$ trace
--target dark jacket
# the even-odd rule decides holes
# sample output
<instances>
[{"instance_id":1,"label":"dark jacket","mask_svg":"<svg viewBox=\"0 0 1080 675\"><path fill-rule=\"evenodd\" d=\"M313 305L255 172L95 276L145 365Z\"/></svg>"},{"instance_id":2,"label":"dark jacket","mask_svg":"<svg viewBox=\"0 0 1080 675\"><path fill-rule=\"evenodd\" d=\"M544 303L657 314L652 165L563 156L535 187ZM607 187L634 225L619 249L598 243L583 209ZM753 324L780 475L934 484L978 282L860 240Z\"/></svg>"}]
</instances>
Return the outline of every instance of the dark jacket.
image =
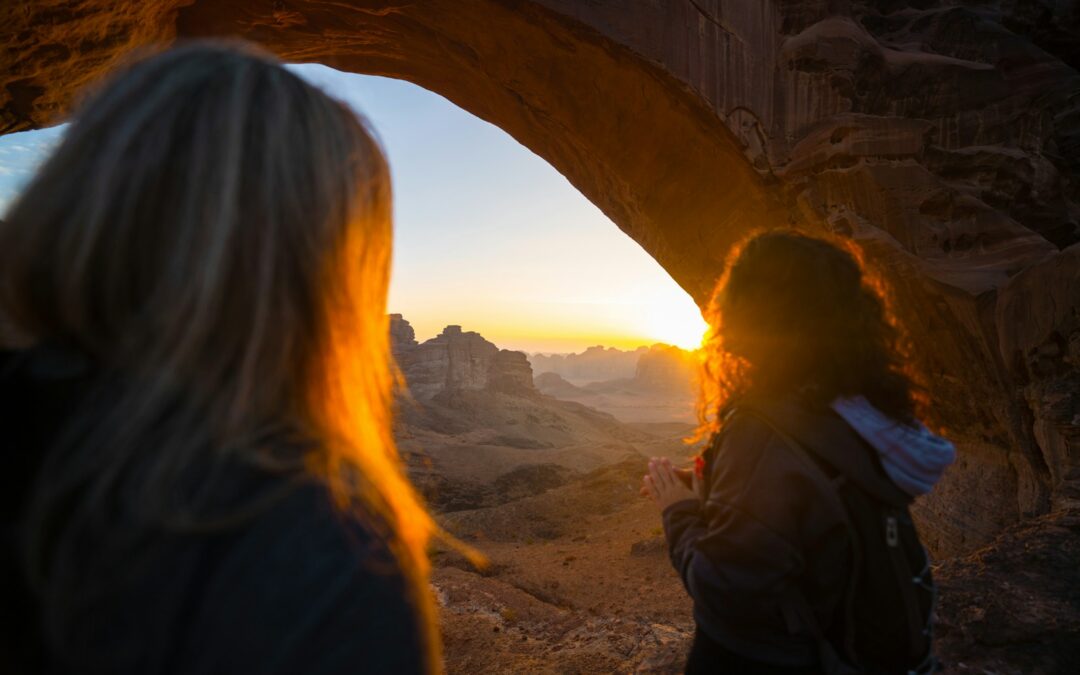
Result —
<instances>
[{"instance_id":1,"label":"dark jacket","mask_svg":"<svg viewBox=\"0 0 1080 675\"><path fill-rule=\"evenodd\" d=\"M793 666L813 665L818 660L817 640L784 616L793 594L802 594L826 635L835 625L851 568L851 553L843 508L827 479L839 467L857 482L888 481L874 453L840 417L828 410L813 413L801 405L783 404L784 431L815 451L799 454L747 406L734 412L706 453L705 501L689 500L672 505L662 514L672 561L694 602L694 617L701 631L721 646L748 659L776 665Z\"/></svg>"},{"instance_id":2,"label":"dark jacket","mask_svg":"<svg viewBox=\"0 0 1080 675\"><path fill-rule=\"evenodd\" d=\"M109 672L160 674L265 673L416 673L426 671L426 635L406 594L406 583L386 541L363 523L347 520L335 511L324 488L316 483L234 466L226 482L236 497L279 494L265 510L233 527L206 533L153 532L121 571L126 578L119 591L97 602L95 614L81 625L74 644L54 645L46 632L39 601L29 585L22 560L26 502L43 459L68 420L85 406L96 375L85 364L59 353L0 353L0 433L4 463L0 525L0 620L8 627L0 641L2 672L96 673L92 661L100 655Z\"/></svg>"}]
</instances>

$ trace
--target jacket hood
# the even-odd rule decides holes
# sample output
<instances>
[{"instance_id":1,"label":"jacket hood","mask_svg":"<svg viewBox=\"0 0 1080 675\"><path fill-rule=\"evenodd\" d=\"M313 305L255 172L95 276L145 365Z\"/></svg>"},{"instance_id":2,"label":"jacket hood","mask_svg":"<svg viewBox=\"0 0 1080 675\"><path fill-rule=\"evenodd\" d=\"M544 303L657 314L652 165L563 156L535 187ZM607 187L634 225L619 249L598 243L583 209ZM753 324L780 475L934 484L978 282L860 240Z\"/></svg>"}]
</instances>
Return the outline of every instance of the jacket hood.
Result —
<instances>
[{"instance_id":1,"label":"jacket hood","mask_svg":"<svg viewBox=\"0 0 1080 675\"><path fill-rule=\"evenodd\" d=\"M832 409L850 425L852 429L877 451L882 466L889 477L901 490L913 497L927 493L940 478L946 468L955 461L956 453L954 445L947 440L933 433L920 423L909 425L898 422L872 406L863 396L835 400L831 405Z\"/></svg>"}]
</instances>

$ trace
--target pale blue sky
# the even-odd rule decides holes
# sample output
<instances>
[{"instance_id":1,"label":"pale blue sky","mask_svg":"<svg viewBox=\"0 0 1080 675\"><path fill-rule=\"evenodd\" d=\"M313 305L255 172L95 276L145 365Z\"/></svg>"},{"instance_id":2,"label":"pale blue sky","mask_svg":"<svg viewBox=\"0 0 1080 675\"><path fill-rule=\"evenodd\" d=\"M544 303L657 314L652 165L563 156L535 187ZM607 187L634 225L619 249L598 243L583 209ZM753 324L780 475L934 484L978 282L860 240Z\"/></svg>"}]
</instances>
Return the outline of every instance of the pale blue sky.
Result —
<instances>
[{"instance_id":1,"label":"pale blue sky","mask_svg":"<svg viewBox=\"0 0 1080 675\"><path fill-rule=\"evenodd\" d=\"M389 310L404 314L424 340L452 322L480 332L501 347L531 351L576 351L598 343L626 347L660 341L690 344L702 326L696 306L656 262L543 160L501 131L435 94L403 81L343 73L318 65L292 66L298 73L367 116L383 143L390 160L395 192L395 257ZM0 137L0 214L63 132L61 127Z\"/></svg>"}]
</instances>

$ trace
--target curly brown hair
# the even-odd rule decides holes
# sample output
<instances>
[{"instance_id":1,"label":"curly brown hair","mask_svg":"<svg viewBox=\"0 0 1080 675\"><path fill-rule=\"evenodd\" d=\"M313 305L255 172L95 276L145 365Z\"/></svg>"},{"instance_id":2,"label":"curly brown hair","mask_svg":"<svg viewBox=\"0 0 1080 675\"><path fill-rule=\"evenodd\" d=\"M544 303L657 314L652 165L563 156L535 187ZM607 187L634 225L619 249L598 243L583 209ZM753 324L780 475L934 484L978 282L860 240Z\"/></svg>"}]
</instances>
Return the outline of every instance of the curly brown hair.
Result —
<instances>
[{"instance_id":1,"label":"curly brown hair","mask_svg":"<svg viewBox=\"0 0 1080 675\"><path fill-rule=\"evenodd\" d=\"M900 422L913 423L924 399L923 389L911 364L909 343L892 310L886 283L868 267L859 249L848 240L811 237L793 230L781 229L752 234L732 250L705 313L710 326L702 350L697 440L719 430L725 411L743 396L777 397L798 394L807 404L825 406L838 397L862 395L878 409Z\"/></svg>"}]
</instances>

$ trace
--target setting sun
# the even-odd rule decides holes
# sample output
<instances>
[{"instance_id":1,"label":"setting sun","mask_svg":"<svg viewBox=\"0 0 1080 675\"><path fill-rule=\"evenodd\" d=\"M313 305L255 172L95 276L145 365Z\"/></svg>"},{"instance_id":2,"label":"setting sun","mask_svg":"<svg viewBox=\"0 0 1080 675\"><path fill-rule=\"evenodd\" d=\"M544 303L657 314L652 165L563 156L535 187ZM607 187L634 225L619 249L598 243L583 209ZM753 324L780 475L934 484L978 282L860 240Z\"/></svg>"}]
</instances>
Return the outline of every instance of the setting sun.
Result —
<instances>
[{"instance_id":1,"label":"setting sun","mask_svg":"<svg viewBox=\"0 0 1080 675\"><path fill-rule=\"evenodd\" d=\"M697 349L701 344L707 326L697 306L689 296L676 287L646 305L643 332L655 341L673 345L689 350Z\"/></svg>"}]
</instances>

